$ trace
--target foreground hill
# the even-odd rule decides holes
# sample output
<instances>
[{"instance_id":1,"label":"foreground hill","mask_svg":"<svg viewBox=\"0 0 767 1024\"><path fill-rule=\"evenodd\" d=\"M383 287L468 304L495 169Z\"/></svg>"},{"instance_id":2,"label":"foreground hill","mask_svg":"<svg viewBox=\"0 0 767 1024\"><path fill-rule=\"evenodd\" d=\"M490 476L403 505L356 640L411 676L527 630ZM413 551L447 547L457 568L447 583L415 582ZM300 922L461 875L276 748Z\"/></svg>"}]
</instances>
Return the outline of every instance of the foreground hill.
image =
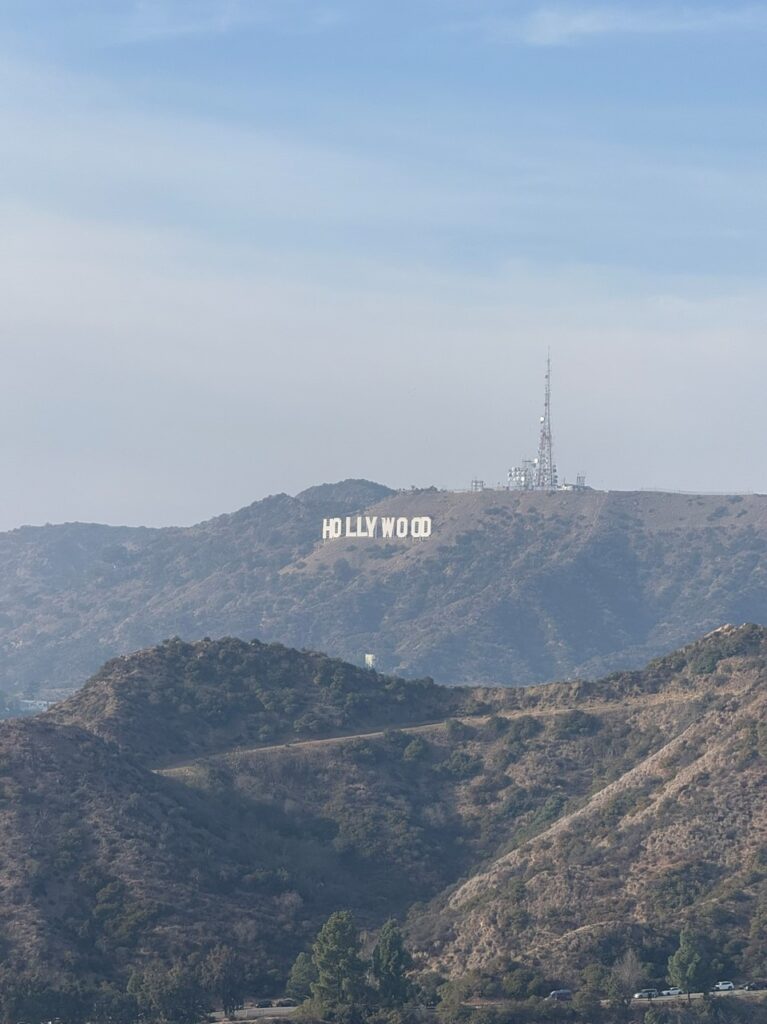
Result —
<instances>
[{"instance_id":1,"label":"foreground hill","mask_svg":"<svg viewBox=\"0 0 767 1024\"><path fill-rule=\"evenodd\" d=\"M723 629L644 672L618 678L626 686L623 707L601 713L593 719L594 734L611 745L620 735L628 756L619 770L613 756L595 758L591 791L578 793L563 774L561 808L532 833L512 824L500 854L413 919L414 933L436 967L454 974L522 960L548 972L570 973L633 945L663 978L663 966L682 925L691 923L711 939L724 973L762 975L767 946L767 659L767 632L748 627ZM530 785L527 765L519 761L507 770L507 781ZM573 769L561 752L546 748L564 773ZM630 699L638 687L644 696Z\"/></svg>"},{"instance_id":2,"label":"foreground hill","mask_svg":"<svg viewBox=\"0 0 767 1024\"><path fill-rule=\"evenodd\" d=\"M214 946L222 937L248 957L255 984L268 986L329 914L348 899L377 921L381 902L404 909L413 897L433 893L448 876L435 869L428 882L405 883L378 865L378 888L370 887L370 863L336 839L338 828L309 807L300 813L268 794L254 798L238 793L224 764L197 761L203 784L187 785L152 770L183 755L188 759L245 744L439 719L472 704L474 696L427 681L404 682L313 654L231 639L187 645L177 640L110 663L69 701L34 719L0 723L0 936L6 968L15 973L38 969L53 983L69 979L126 979L128 969Z\"/></svg>"},{"instance_id":3,"label":"foreground hill","mask_svg":"<svg viewBox=\"0 0 767 1024\"><path fill-rule=\"evenodd\" d=\"M640 671L618 674L599 681L468 692L377 676L312 654L226 640L189 645L176 641L109 665L73 699L39 719L0 723L0 931L9 970L39 969L49 978L125 979L135 967L192 955L225 938L251 965L253 991L272 991L330 911L348 906L367 929L410 911L409 931L423 964L452 975L489 971L499 978L524 963L549 979L576 983L579 971L593 962L609 965L631 943L659 976L683 923L695 920L715 943L724 974L761 976L767 941L767 630L726 627ZM340 714L340 736L322 739L300 724ZM267 725L266 744L247 745Z\"/></svg>"},{"instance_id":4,"label":"foreground hill","mask_svg":"<svg viewBox=\"0 0 767 1024\"><path fill-rule=\"evenodd\" d=\"M0 992L7 977L41 979L51 987L94 986L106 980L125 984L131 970L186 957L224 941L246 957L252 986L271 990L298 948L308 941L325 917L348 899L368 908L366 866L332 848L323 824L309 818L299 831L292 816L271 804L242 799L210 778L206 791L180 785L145 768L112 745L84 731L38 719L2 723L0 730L0 933L4 947Z\"/></svg>"},{"instance_id":5,"label":"foreground hill","mask_svg":"<svg viewBox=\"0 0 767 1024\"><path fill-rule=\"evenodd\" d=\"M634 667L725 622L767 621L767 498L595 492L544 494L438 492L434 489L399 493L363 480L313 488L294 497L280 495L187 529L130 529L81 524L20 529L0 536L0 690L65 695L107 659L173 636L239 635L324 650L358 663L366 651L376 652L382 670L408 676L432 676L446 683L520 684ZM433 517L433 534L428 540L347 538L321 543L322 518L357 514Z\"/></svg>"},{"instance_id":6,"label":"foreground hill","mask_svg":"<svg viewBox=\"0 0 767 1024\"><path fill-rule=\"evenodd\" d=\"M471 690L436 686L431 679L411 681L381 675L319 654L229 638L218 641L207 640L193 644L171 639L158 647L110 661L75 694L46 714L46 719L60 724L80 726L154 766L178 759L303 737L324 736L444 718L472 704Z\"/></svg>"}]
</instances>

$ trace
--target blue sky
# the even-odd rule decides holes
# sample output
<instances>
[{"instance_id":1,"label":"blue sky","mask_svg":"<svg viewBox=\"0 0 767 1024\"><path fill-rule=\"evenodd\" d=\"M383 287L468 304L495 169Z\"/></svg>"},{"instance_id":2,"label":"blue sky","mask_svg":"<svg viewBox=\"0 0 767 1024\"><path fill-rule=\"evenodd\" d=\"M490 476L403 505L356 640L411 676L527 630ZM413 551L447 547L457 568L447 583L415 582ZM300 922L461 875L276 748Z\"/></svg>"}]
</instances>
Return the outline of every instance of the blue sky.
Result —
<instances>
[{"instance_id":1,"label":"blue sky","mask_svg":"<svg viewBox=\"0 0 767 1024\"><path fill-rule=\"evenodd\" d=\"M0 526L69 519L159 523L192 522L267 494L351 475L397 484L464 486L473 475L500 481L511 463L534 450L546 346L554 359L556 455L564 477L585 470L594 486L767 491L759 441L767 428L763 397L767 202L765 148L767 4L432 2L303 2L299 0L5 0L0 9L0 340L7 356L0 386L0 469L12 483Z\"/></svg>"}]
</instances>

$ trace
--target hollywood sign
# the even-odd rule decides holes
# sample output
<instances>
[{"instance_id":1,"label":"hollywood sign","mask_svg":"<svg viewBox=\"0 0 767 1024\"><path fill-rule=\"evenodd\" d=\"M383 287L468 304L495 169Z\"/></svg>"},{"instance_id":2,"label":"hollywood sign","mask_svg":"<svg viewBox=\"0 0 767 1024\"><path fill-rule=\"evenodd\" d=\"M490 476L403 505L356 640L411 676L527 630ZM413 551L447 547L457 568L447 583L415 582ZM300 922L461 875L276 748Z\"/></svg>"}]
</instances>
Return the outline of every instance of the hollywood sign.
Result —
<instances>
[{"instance_id":1,"label":"hollywood sign","mask_svg":"<svg viewBox=\"0 0 767 1024\"><path fill-rule=\"evenodd\" d=\"M403 539L407 538L420 539L430 538L432 531L432 519L428 516L405 517L375 516L363 515L363 516L323 518L322 527L322 540L332 540L342 538L364 538Z\"/></svg>"}]
</instances>

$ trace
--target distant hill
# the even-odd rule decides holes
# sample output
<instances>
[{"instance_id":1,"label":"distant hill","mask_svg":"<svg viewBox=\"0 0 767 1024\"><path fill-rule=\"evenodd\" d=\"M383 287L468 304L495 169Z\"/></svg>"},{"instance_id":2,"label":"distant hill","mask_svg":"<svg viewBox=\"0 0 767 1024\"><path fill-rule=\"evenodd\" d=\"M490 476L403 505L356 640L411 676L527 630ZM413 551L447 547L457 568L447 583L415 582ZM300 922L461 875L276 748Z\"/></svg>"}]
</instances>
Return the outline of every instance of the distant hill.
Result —
<instances>
[{"instance_id":1,"label":"distant hill","mask_svg":"<svg viewBox=\"0 0 767 1024\"><path fill-rule=\"evenodd\" d=\"M113 663L61 707L33 720L0 723L0 932L8 970L40 969L47 978L124 979L133 966L190 955L224 937L252 965L254 990L274 992L289 963L332 909L349 906L368 929L410 910L408 930L425 963L448 974L492 972L497 979L523 963L545 978L573 981L589 963L610 964L630 942L659 974L684 922L695 921L715 944L724 975L759 975L767 942L767 629L725 627L639 671L619 673L599 681L468 692L388 679L316 655L230 640L186 644L176 641ZM341 728L338 739L319 740L310 715ZM267 725L266 746L242 744Z\"/></svg>"},{"instance_id":2,"label":"distant hill","mask_svg":"<svg viewBox=\"0 0 767 1024\"><path fill-rule=\"evenodd\" d=\"M281 494L191 528L153 529L74 524L21 529L0 535L0 686L10 693L64 696L109 658L174 637L237 635L319 650L360 664L365 652L376 653L381 671L406 676L431 676L445 683L521 684L635 667L706 632L722 622L767 622L767 496L726 497L617 492L523 494L510 492L452 493L430 489L401 493L363 480L314 487L294 497ZM359 539L320 540L322 518L359 514L433 517L433 534L429 540Z\"/></svg>"}]
</instances>

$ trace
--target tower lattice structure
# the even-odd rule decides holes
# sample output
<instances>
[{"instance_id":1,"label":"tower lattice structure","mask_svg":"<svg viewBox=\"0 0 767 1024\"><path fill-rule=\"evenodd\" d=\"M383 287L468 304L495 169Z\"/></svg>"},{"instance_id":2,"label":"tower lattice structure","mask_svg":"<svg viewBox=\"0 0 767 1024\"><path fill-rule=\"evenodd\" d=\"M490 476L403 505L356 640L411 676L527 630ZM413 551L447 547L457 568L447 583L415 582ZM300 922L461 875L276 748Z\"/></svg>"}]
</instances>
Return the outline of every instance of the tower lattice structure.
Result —
<instances>
[{"instance_id":1,"label":"tower lattice structure","mask_svg":"<svg viewBox=\"0 0 767 1024\"><path fill-rule=\"evenodd\" d=\"M541 418L541 424L538 453L536 462L535 489L542 490L555 490L558 484L556 467L553 461L553 449L550 408L551 404L551 361L549 352L547 359L547 368L545 378L545 393L544 414Z\"/></svg>"}]
</instances>

